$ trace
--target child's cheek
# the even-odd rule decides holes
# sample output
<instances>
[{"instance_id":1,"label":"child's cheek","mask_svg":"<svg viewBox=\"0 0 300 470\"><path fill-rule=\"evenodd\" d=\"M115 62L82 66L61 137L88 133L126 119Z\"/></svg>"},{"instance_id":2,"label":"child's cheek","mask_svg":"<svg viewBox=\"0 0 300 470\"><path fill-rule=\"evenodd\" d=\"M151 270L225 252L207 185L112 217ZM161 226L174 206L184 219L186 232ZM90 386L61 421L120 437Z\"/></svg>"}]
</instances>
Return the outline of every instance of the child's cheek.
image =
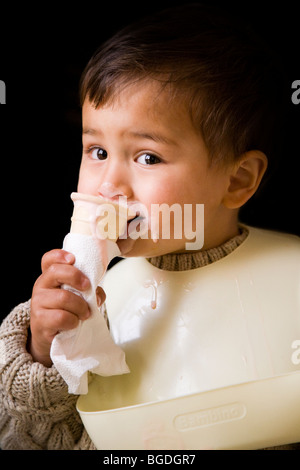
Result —
<instances>
[{"instance_id":1,"label":"child's cheek","mask_svg":"<svg viewBox=\"0 0 300 470\"><path fill-rule=\"evenodd\" d=\"M86 194L91 194L96 195L98 194L97 189L99 185L99 182L95 175L95 171L94 174L89 171L86 167L82 165L80 169L78 182L77 189L78 192Z\"/></svg>"}]
</instances>

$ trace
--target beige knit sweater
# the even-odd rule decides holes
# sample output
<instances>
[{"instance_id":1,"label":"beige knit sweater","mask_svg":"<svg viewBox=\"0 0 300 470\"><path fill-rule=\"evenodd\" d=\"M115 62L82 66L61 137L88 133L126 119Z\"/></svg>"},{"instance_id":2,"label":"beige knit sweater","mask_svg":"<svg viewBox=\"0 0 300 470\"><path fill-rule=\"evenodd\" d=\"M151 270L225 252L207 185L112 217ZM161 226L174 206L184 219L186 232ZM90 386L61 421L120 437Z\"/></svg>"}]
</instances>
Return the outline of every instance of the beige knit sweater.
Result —
<instances>
[{"instance_id":1,"label":"beige knit sweater","mask_svg":"<svg viewBox=\"0 0 300 470\"><path fill-rule=\"evenodd\" d=\"M68 394L67 386L57 371L54 366L48 368L39 363L34 362L26 348L30 323L30 300L17 306L3 322L0 328L0 445L1 449L18 450L24 449L75 450L93 450L94 446L84 428L75 406L78 396ZM247 235L245 228L240 235L230 240L220 247L199 253L179 255L168 255L148 260L162 269L171 270L183 270L196 268L213 262L227 255L243 242ZM286 448L296 448L294 445Z\"/></svg>"}]
</instances>

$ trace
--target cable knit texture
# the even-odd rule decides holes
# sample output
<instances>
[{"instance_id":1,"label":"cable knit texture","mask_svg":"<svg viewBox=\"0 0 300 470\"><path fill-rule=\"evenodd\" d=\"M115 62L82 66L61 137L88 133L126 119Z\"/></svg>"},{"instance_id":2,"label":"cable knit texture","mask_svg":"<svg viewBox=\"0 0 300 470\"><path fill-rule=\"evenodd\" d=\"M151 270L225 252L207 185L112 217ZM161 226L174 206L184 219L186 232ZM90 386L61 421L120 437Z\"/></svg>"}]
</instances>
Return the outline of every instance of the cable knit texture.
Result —
<instances>
[{"instance_id":1,"label":"cable knit texture","mask_svg":"<svg viewBox=\"0 0 300 470\"><path fill-rule=\"evenodd\" d=\"M38 363L34 362L26 347L30 322L30 300L15 308L3 322L0 328L0 445L2 449L13 450L31 449L42 450L94 450L95 448L84 428L76 409L77 396L68 394L67 386L54 366L48 368ZM248 234L247 229L242 229L240 234L219 247L207 251L188 254L160 256L149 260L153 265L166 270L183 270L192 269L209 264L228 255L244 241ZM300 449L299 443L294 445L277 447L279 449Z\"/></svg>"},{"instance_id":2,"label":"cable knit texture","mask_svg":"<svg viewBox=\"0 0 300 470\"><path fill-rule=\"evenodd\" d=\"M34 361L26 349L27 338L30 321L30 300L16 307L2 323L0 332L0 441L2 449L18 450L25 449L47 449L52 450L67 449L90 449L94 447L86 433L75 407L77 396L68 394L67 386L54 367L48 368Z\"/></svg>"},{"instance_id":3,"label":"cable knit texture","mask_svg":"<svg viewBox=\"0 0 300 470\"><path fill-rule=\"evenodd\" d=\"M181 271L190 270L205 266L221 259L231 253L245 240L249 233L248 229L243 227L244 228L240 228L240 234L232 238L220 246L206 250L193 253L184 253L180 254L174 253L168 254L161 256L150 258L147 260L157 268L169 271Z\"/></svg>"}]
</instances>

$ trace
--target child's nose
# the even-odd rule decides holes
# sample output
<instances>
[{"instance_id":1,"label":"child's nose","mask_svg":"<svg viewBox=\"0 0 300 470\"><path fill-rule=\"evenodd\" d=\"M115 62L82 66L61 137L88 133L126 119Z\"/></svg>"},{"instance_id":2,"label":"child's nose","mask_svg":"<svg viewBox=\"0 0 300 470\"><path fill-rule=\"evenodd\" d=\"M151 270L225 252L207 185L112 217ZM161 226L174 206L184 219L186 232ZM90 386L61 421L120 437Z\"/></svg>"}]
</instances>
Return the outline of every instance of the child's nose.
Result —
<instances>
[{"instance_id":1,"label":"child's nose","mask_svg":"<svg viewBox=\"0 0 300 470\"><path fill-rule=\"evenodd\" d=\"M106 181L100 185L100 186L98 190L99 195L103 197L112 199L121 196L125 196L124 192L124 188L119 187L121 186L116 187L113 183Z\"/></svg>"},{"instance_id":2,"label":"child's nose","mask_svg":"<svg viewBox=\"0 0 300 470\"><path fill-rule=\"evenodd\" d=\"M108 160L100 175L99 182L98 190L98 194L103 197L111 199L113 198L117 199L118 197L123 196L127 197L128 199L132 198L131 175L129 169L124 165L121 167L119 160L112 158L110 161Z\"/></svg>"}]
</instances>

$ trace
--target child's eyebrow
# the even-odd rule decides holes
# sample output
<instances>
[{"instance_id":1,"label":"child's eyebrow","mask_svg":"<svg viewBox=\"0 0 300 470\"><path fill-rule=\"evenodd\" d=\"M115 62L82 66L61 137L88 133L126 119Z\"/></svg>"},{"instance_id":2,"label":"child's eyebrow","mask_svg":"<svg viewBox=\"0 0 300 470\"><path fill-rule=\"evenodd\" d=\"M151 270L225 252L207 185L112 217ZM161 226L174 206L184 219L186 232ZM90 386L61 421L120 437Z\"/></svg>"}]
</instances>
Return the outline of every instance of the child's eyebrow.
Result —
<instances>
[{"instance_id":1,"label":"child's eyebrow","mask_svg":"<svg viewBox=\"0 0 300 470\"><path fill-rule=\"evenodd\" d=\"M155 132L139 131L127 131L126 134L132 137L151 140L155 142L162 143L170 145L176 145L175 141L161 134ZM90 135L95 136L99 135L101 136L104 134L99 130L98 130L90 128L83 128L82 134L86 135Z\"/></svg>"},{"instance_id":2,"label":"child's eyebrow","mask_svg":"<svg viewBox=\"0 0 300 470\"><path fill-rule=\"evenodd\" d=\"M82 134L89 135L98 135L102 134L101 132L94 129L88 128L83 128L82 133Z\"/></svg>"},{"instance_id":3,"label":"child's eyebrow","mask_svg":"<svg viewBox=\"0 0 300 470\"><path fill-rule=\"evenodd\" d=\"M141 132L135 131L131 131L127 134L136 138L141 138L151 140L160 143L162 143L174 145L176 144L176 142L169 138L161 134L160 134L153 132L149 132L139 131Z\"/></svg>"}]
</instances>

